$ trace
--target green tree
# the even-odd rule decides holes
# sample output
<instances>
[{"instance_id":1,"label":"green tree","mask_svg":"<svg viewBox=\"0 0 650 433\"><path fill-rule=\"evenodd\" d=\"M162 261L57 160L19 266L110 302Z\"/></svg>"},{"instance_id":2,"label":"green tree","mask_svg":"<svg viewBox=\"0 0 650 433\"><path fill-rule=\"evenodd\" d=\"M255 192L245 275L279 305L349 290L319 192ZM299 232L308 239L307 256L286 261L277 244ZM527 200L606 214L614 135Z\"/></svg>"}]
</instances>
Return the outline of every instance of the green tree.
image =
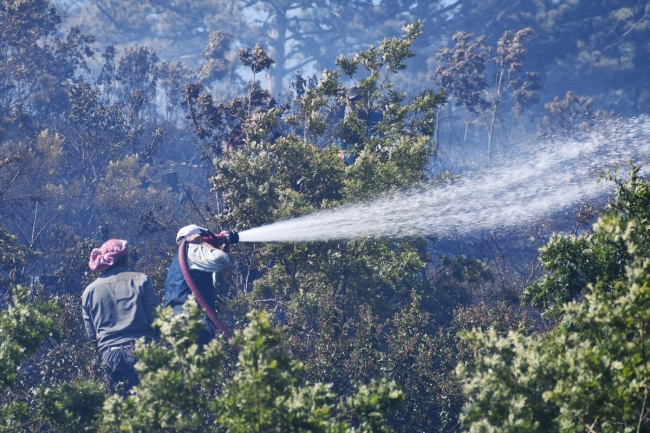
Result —
<instances>
[{"instance_id":1,"label":"green tree","mask_svg":"<svg viewBox=\"0 0 650 433\"><path fill-rule=\"evenodd\" d=\"M609 215L598 220L597 229L610 234L612 242L621 242L630 258L624 274L615 285L613 294L605 281L589 285L583 302L570 301L562 306L563 324L548 334L534 334L527 337L513 330L505 338L493 332L469 331L462 336L473 348L476 358L473 370L459 364L458 370L465 383L464 387L468 400L464 410L463 421L470 431L581 431L648 431L649 350L647 340L650 293L647 251L635 242L645 230L635 221L624 221L620 215Z\"/></svg>"},{"instance_id":2,"label":"green tree","mask_svg":"<svg viewBox=\"0 0 650 433\"><path fill-rule=\"evenodd\" d=\"M136 368L141 379L140 383L134 390L135 394L124 399L115 394L105 402L102 431L203 431L207 422L214 421L215 414L211 411L210 395L225 378L220 373L219 367L227 356L220 341L215 339L201 351L194 341L194 335L205 324L201 321L202 311L195 302L188 302L184 308L185 318L172 319L171 309L160 309L153 325L160 329L161 344L152 343L148 345L138 342L136 348L136 355L140 361Z\"/></svg>"},{"instance_id":3,"label":"green tree","mask_svg":"<svg viewBox=\"0 0 650 433\"><path fill-rule=\"evenodd\" d=\"M491 159L493 143L500 143L496 140L496 134L499 127L508 135L514 131L522 114L540 100L537 91L541 90L541 79L537 72L524 72L521 67L527 52L524 43L532 39L532 29L526 28L516 32L506 31L497 41L496 50L484 45L484 37L479 36L473 44L469 42L471 35L461 32L454 35L455 46L451 49L447 48L440 50L436 56L443 64L436 69L435 75L443 89L447 89L456 100L456 105L463 107L473 115L480 115L487 134L487 160ZM504 118L505 112L511 112L508 119ZM486 77L487 72L491 74L491 78ZM511 123L507 128L506 123Z\"/></svg>"},{"instance_id":4,"label":"green tree","mask_svg":"<svg viewBox=\"0 0 650 433\"><path fill-rule=\"evenodd\" d=\"M540 260L546 272L544 277L527 288L524 294L524 302L544 310L546 316L553 317L560 315L563 304L579 297L589 284L599 283L602 291L611 293L613 297L617 296L615 288L618 283L625 280L626 266L630 265L632 258L627 247L618 234L610 231L611 224L597 224L594 229L577 236L572 234L564 236L554 235L546 246L540 250ZM606 222L615 219L619 219L623 228L629 224L640 226L646 225L650 217L648 213L648 202L650 198L650 184L639 176L640 166L634 166L630 172L629 179L625 181L611 175L607 177L616 183L617 197L607 207L600 218ZM645 231L634 231L632 241L643 255L650 251L650 239Z\"/></svg>"},{"instance_id":5,"label":"green tree","mask_svg":"<svg viewBox=\"0 0 650 433\"><path fill-rule=\"evenodd\" d=\"M40 351L47 340L62 340L63 333L58 319L61 313L60 307L52 300L46 301L36 298L26 289L17 285L13 290L11 303L0 314L0 390L4 394L0 401L0 428L15 431L33 431L37 426L54 429L63 432L76 432L90 426L94 417L98 414L104 399L104 393L94 382L86 380L78 380L72 383L60 383L55 380L52 387L39 386L27 392L22 392L19 382L24 380L21 368L27 368L33 375L35 369L32 363L26 362Z\"/></svg>"},{"instance_id":6,"label":"green tree","mask_svg":"<svg viewBox=\"0 0 650 433\"><path fill-rule=\"evenodd\" d=\"M339 70L324 71L320 79L296 80L297 97L289 107L281 106L281 111L253 102L253 114L243 122L243 144L231 146L216 163L212 183L225 199L225 211L216 216L221 225L243 229L359 200L399 188L422 184L427 181L426 168L433 150L433 136L436 107L445 101L443 94L429 91L410 97L394 90L393 78L406 68L406 61L414 55L410 48L422 30L421 23L405 26L403 37L388 39L351 57L338 57ZM451 405L456 412L440 416L441 407L424 402L440 389L422 384L436 375L428 361L437 344L444 345L434 329L428 313L416 307L423 318L411 341L401 335L390 340L388 330L399 332L400 327L392 322L393 316L410 305L412 290L431 309L455 308L436 304L425 270L429 259L423 239L392 240L384 239L359 239L351 242L239 245L234 253L244 266L235 277L239 296L230 304L237 318L253 308L263 307L281 316L283 349L303 363L306 377L313 382L331 383L333 393L352 394L358 383L386 377L413 391L399 420L393 418L394 428L401 429L405 424L415 429L434 428L444 416L449 429L453 428L459 405ZM231 107L247 107L248 101L243 98L224 105L207 104L208 95L195 97L190 113L200 114L204 120L217 119ZM343 119L332 114L345 102L343 80L346 76L362 90L357 112ZM423 332L427 348L414 354L419 368L412 368L389 355L388 341L403 348L421 341L418 332ZM454 284L474 283L475 275L469 268L476 265L470 260L457 266L469 265L465 276L459 268L457 279L440 276L439 301ZM220 137L219 129L202 123L196 136ZM346 163L338 156L340 138L345 141L354 157ZM370 128L366 119L369 112L380 112L382 119ZM423 387L431 391L423 396L416 395ZM421 417L412 416L418 409L423 411ZM356 128L361 131L357 134L349 133Z\"/></svg>"},{"instance_id":7,"label":"green tree","mask_svg":"<svg viewBox=\"0 0 650 433\"><path fill-rule=\"evenodd\" d=\"M0 275L0 290L3 292L8 289L7 284L15 283L20 279L22 271L32 258L34 254L22 245L17 242L18 238L10 233L6 228L0 226L0 268L3 272Z\"/></svg>"},{"instance_id":8,"label":"green tree","mask_svg":"<svg viewBox=\"0 0 650 433\"><path fill-rule=\"evenodd\" d=\"M403 400L403 395L392 382L379 381L360 387L355 395L336 401L336 395L331 392L331 386L320 383L306 386L300 378L305 369L302 363L292 360L278 350L282 341L279 332L273 329L268 316L263 313L257 316L250 313L251 323L234 342L240 346L238 370L230 383L226 384L223 394L218 398L218 407L221 408L219 421L229 431L235 432L279 430L301 432L316 432L353 431L366 432L394 431L386 425L386 414ZM336 411L352 421L337 421Z\"/></svg>"},{"instance_id":9,"label":"green tree","mask_svg":"<svg viewBox=\"0 0 650 433\"><path fill-rule=\"evenodd\" d=\"M60 312L52 301L31 303L28 290L19 286L13 290L12 303L0 316L0 329L2 333L2 354L0 358L2 362L0 369L0 383L3 391L14 384L17 374L17 367L30 356L36 352L46 338L60 338L61 332L57 327L54 318Z\"/></svg>"}]
</instances>

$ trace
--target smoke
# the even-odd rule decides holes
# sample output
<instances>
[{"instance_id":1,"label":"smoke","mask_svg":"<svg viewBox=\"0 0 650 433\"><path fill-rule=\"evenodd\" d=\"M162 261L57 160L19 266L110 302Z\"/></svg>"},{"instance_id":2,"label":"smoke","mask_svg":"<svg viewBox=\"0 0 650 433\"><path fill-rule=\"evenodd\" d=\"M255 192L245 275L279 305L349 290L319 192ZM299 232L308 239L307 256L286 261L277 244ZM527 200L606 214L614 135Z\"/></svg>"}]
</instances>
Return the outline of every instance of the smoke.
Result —
<instances>
[{"instance_id":1,"label":"smoke","mask_svg":"<svg viewBox=\"0 0 650 433\"><path fill-rule=\"evenodd\" d=\"M442 186L430 185L424 188L400 192L368 202L349 205L240 232L241 242L274 242L319 241L367 236L375 237L386 236L395 238L419 235L436 235L440 237L461 236L486 230L509 229L533 224L541 218L572 208L581 203L598 198L612 191L614 183L598 180L598 174L621 166L625 169L627 162L645 162L650 150L650 117L613 121L578 139L555 142L539 142L526 146L525 150L493 164L488 168L466 174L460 181Z\"/></svg>"}]
</instances>

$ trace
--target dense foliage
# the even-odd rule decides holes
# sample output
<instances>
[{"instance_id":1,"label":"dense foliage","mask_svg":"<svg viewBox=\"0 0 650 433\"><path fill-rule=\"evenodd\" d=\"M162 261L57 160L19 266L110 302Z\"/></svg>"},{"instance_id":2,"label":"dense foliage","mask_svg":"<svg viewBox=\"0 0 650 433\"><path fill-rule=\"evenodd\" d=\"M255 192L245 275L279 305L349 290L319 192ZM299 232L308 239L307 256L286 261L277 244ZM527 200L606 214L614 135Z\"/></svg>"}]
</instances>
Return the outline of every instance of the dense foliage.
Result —
<instances>
[{"instance_id":1,"label":"dense foliage","mask_svg":"<svg viewBox=\"0 0 650 433\"><path fill-rule=\"evenodd\" d=\"M132 267L149 275L161 299L176 230L187 223L241 230L414 187L437 187L457 180L458 151L483 163L513 151L541 101L547 113L537 129L545 138L564 141L596 127L614 114L593 108L606 105L603 96L615 94L623 110L636 113L647 111L647 77L639 73L647 64L648 7L637 1L539 2L462 0L451 2L393 1L138 1L67 1L70 19L46 0L0 0L0 431L429 431L645 431L648 415L645 335L647 326L648 184L635 166L627 182L614 177L619 192L592 230L578 233L596 214L589 203L581 208L573 235L554 235L535 260L534 247L547 236L544 226L527 228L522 237L491 232L475 242L460 240L441 257L430 254L438 239L431 237L274 244L239 244L230 251L237 262L223 320L237 335L232 342L217 340L200 350L190 338L202 313L194 303L186 304L186 319L172 320L170 311L158 311L159 341L137 345L141 383L129 397L107 396L96 351L86 339L80 317L80 292L92 280L86 264L90 249L112 236L130 240ZM558 86L567 76L602 80L600 89ZM320 75L303 73L309 65L328 66ZM69 25L82 18L87 27Z\"/></svg>"},{"instance_id":2,"label":"dense foliage","mask_svg":"<svg viewBox=\"0 0 650 433\"><path fill-rule=\"evenodd\" d=\"M543 251L543 259L550 271L548 277L533 288L537 301L548 300L551 305L563 301L556 309L562 316L562 323L550 333L526 336L514 330L501 337L494 331L466 331L462 338L473 348L476 358L472 372L459 365L459 373L465 380L464 389L468 399L463 418L470 431L576 431L648 431L649 348L647 343L649 300L647 233L647 206L641 205L647 198L649 183L638 178L635 167L629 181L619 183L619 196L594 227L594 233L580 236L554 237ZM585 296L583 301L569 300L581 293ZM580 266L589 262L586 254L593 254L593 264Z\"/></svg>"},{"instance_id":3,"label":"dense foliage","mask_svg":"<svg viewBox=\"0 0 650 433\"><path fill-rule=\"evenodd\" d=\"M203 313L194 301L190 299L183 309L187 319L172 320L171 310L160 310L155 325L160 328L162 345L139 343L136 352L141 361L137 368L142 379L133 396L123 399L117 396L110 397L104 405L104 418L100 423L102 431L218 431L239 432L258 431L325 432L367 432L392 431L385 423L386 411L403 401L403 395L392 382L374 382L367 386L362 386L355 395L340 399L323 383L305 384L301 374L303 367L301 363L290 359L279 350L281 339L267 314L251 312L248 316L250 324L229 343L238 347L238 359L233 377L224 377L219 367L229 356L224 344L216 339L201 350L193 340L193 335L202 325L201 317ZM359 427L352 428L346 418L352 418Z\"/></svg>"},{"instance_id":4,"label":"dense foliage","mask_svg":"<svg viewBox=\"0 0 650 433\"><path fill-rule=\"evenodd\" d=\"M633 256L629 251L629 247L611 226L611 221L618 221L618 226L625 228L630 225L646 228L649 220L650 185L639 176L640 166L631 168L629 179L625 181L609 176L617 185L617 199L611 203L601 215L601 220L609 224L598 224L594 228L578 236L572 234L564 236L554 235L546 246L540 250L540 259L547 271L547 275L527 288L523 296L524 301L544 310L547 316L558 316L564 304L579 298L589 284L598 284L603 294L610 293L612 297L618 296L615 287L626 280L626 269L631 264ZM650 254L650 241L647 230L636 230L631 232L629 241L634 244L635 252L638 256L646 256Z\"/></svg>"}]
</instances>

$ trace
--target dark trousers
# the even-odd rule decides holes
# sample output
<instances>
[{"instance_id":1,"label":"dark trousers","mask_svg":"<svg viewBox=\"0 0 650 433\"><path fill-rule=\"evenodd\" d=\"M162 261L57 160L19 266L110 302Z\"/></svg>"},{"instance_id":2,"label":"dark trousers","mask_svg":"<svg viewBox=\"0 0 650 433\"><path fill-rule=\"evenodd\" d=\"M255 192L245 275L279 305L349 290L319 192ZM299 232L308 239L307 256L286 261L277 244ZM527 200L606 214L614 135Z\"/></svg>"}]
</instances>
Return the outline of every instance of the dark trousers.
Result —
<instances>
[{"instance_id":1,"label":"dark trousers","mask_svg":"<svg viewBox=\"0 0 650 433\"><path fill-rule=\"evenodd\" d=\"M102 351L102 363L105 368L105 376L109 383L112 393L117 393L123 397L127 395L129 390L134 386L138 385L139 379L134 367L137 360L134 354L134 343L110 347Z\"/></svg>"}]
</instances>

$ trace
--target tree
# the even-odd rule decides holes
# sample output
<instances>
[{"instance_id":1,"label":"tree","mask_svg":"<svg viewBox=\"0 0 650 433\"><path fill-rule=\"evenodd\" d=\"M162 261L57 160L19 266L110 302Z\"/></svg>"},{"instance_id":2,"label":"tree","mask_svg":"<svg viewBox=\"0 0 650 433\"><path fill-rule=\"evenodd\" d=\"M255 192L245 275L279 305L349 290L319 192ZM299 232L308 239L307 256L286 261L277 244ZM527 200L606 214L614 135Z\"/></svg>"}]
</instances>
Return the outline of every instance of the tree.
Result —
<instances>
[{"instance_id":1,"label":"tree","mask_svg":"<svg viewBox=\"0 0 650 433\"><path fill-rule=\"evenodd\" d=\"M346 431L350 425L349 421L336 422L335 410L343 414L348 412L360 432L393 431L386 423L386 414L403 400L403 395L392 382L378 381L366 386L360 386L356 395L342 399L335 405L335 396L330 390L331 386L319 383L309 386L302 385L299 378L304 369L302 363L292 360L274 348L279 346L281 342L279 331L273 331L269 317L262 313L257 318L249 312L249 319L253 319L248 327L234 343L243 348L239 354L239 371L226 386L218 404L222 409L219 421L228 431L241 432L274 428L284 431Z\"/></svg>"},{"instance_id":2,"label":"tree","mask_svg":"<svg viewBox=\"0 0 650 433\"><path fill-rule=\"evenodd\" d=\"M0 290L4 291L8 289L7 284L15 284L21 277L22 270L33 258L34 254L29 249L18 243L18 238L10 233L5 227L0 226Z\"/></svg>"},{"instance_id":3,"label":"tree","mask_svg":"<svg viewBox=\"0 0 650 433\"><path fill-rule=\"evenodd\" d=\"M138 43L156 48L168 60L184 57L188 65L202 70L213 62L206 60L199 66L201 46L207 42L213 32L228 32L236 36L237 43L242 46L262 45L269 48L271 56L279 63L269 74L269 91L276 97L288 86L286 82L293 73L307 69L331 68L333 60L342 53L347 55L369 44L378 42L386 35L396 35L403 22L423 20L443 14L435 8L438 2L353 0L355 1L317 1L308 3L291 0L274 1L246 0L235 2L188 0L182 2L150 1L129 5L110 0L95 0L91 2L61 2L60 7L67 7L73 23L83 23L100 40L108 40L121 46Z\"/></svg>"},{"instance_id":4,"label":"tree","mask_svg":"<svg viewBox=\"0 0 650 433\"><path fill-rule=\"evenodd\" d=\"M405 38L386 41L381 47L362 53L368 63L369 77L362 80L361 85L366 87L363 94L367 100L363 110L385 109L386 120L376 126L377 132L368 137L363 136L355 145L354 152L359 155L355 163L343 172L344 163L337 158L335 149L316 150L308 143L300 144L294 135L268 142L266 137L274 122L267 123L255 122L263 127L260 132L245 130L250 137L241 149L233 149L224 160L218 163L213 183L217 189L224 192L228 211L218 217L225 226L250 227L274 220L280 215L287 217L304 212L308 203L317 208L340 197L346 200L354 200L397 187L411 185L424 179L423 171L431 150L426 144L429 137L423 134L421 128L432 125L432 119L419 124L412 120L420 113L430 116L435 106L442 100L431 95L426 103L398 106L405 96L393 94L393 100L387 100L391 85L388 79L391 74L404 68L403 61L413 55L408 48L420 30L416 25L407 27ZM320 119L322 105L337 103L336 96L341 88L337 73L327 72L315 88L307 90L299 102L306 119ZM410 123L405 121L407 114L414 112ZM307 99L324 101L317 103L306 103ZM307 127L317 124L315 120ZM338 129L346 128L344 123ZM388 61L381 60L383 55ZM275 112L276 117L282 112Z\"/></svg>"},{"instance_id":5,"label":"tree","mask_svg":"<svg viewBox=\"0 0 650 433\"><path fill-rule=\"evenodd\" d=\"M233 34L221 30L210 31L207 47L201 54L204 60L201 70L198 76L198 80L202 82L208 82L224 78L227 74L230 65L227 56L233 41Z\"/></svg>"},{"instance_id":6,"label":"tree","mask_svg":"<svg viewBox=\"0 0 650 433\"><path fill-rule=\"evenodd\" d=\"M22 128L15 128L22 123L19 119L25 120L24 113L34 110L40 121L66 107L65 85L75 78L75 73L87 70L86 59L94 53L89 45L93 42L92 37L82 34L78 27L72 27L62 38L57 34L63 20L56 8L52 7L47 0L36 0L27 2L3 0L0 4L0 60L2 64L0 71L0 117L3 121L0 125L6 138L13 138Z\"/></svg>"},{"instance_id":7,"label":"tree","mask_svg":"<svg viewBox=\"0 0 650 433\"><path fill-rule=\"evenodd\" d=\"M0 402L0 425L7 430L30 430L37 425L46 426L64 432L74 432L89 426L98 412L104 399L103 392L93 383L86 380L58 384L51 388L47 388L42 384L29 392L21 393L17 382L22 380L21 367L34 370L26 361L38 352L47 339L61 340L63 335L58 316L62 313L59 307L53 300L45 301L33 297L27 289L17 286L13 288L11 304L0 313L0 337L2 341L0 348L0 389L4 395ZM29 404L35 400L36 404Z\"/></svg>"},{"instance_id":8,"label":"tree","mask_svg":"<svg viewBox=\"0 0 650 433\"><path fill-rule=\"evenodd\" d=\"M522 64L526 54L524 43L532 38L532 29L526 28L513 33L508 30L499 38L495 52L483 44L484 37L478 37L474 43L469 43L470 35L461 32L454 35L455 46L451 49L447 48L440 50L436 56L443 64L436 69L435 76L444 90L448 90L456 100L456 105L464 107L472 115L480 115L487 134L487 159L489 163L492 153L492 147L499 124L507 135L513 133L522 114L540 100L537 91L541 89L541 82L538 72L522 72ZM511 113L507 121L503 116L509 107ZM485 73L492 73L492 78L488 80ZM506 122L510 123L510 127L505 127Z\"/></svg>"},{"instance_id":9,"label":"tree","mask_svg":"<svg viewBox=\"0 0 650 433\"><path fill-rule=\"evenodd\" d=\"M602 110L592 111L593 102L593 98L577 95L571 91L567 91L565 99L561 100L556 96L553 101L544 104L545 109L549 115L543 117L542 124L538 125L539 133L541 137L551 137L555 135L566 136L573 138L577 133L590 131L600 123L602 123L614 116L614 112L606 112Z\"/></svg>"},{"instance_id":10,"label":"tree","mask_svg":"<svg viewBox=\"0 0 650 433\"><path fill-rule=\"evenodd\" d=\"M649 288L647 250L634 242L642 231L635 221L624 221L620 214L600 218L597 229L610 235L613 242L621 242L630 258L623 277L617 283L613 294L605 281L589 285L583 302L570 301L562 307L564 323L548 334L525 336L518 332L510 332L507 337L498 337L494 331L482 332L476 330L464 333L463 337L473 348L476 358L473 370L467 370L460 364L458 370L465 383L464 388L468 398L462 419L470 431L646 431L648 424L647 396L650 377L647 346Z\"/></svg>"},{"instance_id":11,"label":"tree","mask_svg":"<svg viewBox=\"0 0 650 433\"><path fill-rule=\"evenodd\" d=\"M372 25L373 3L366 0L350 1L316 1L309 4L292 0L283 0L274 2L251 0L242 2L243 6L258 11L262 18L254 20L249 24L258 38L267 38L266 42L271 48L271 55L278 61L278 65L271 77L270 91L274 94L279 94L283 88L283 78L313 63L322 68L341 52L350 52L349 41L354 40L352 47L359 48L358 41L362 40L356 27L368 30Z\"/></svg>"},{"instance_id":12,"label":"tree","mask_svg":"<svg viewBox=\"0 0 650 433\"><path fill-rule=\"evenodd\" d=\"M564 236L554 235L540 251L540 260L546 271L544 277L527 288L524 294L524 302L544 310L546 316L555 317L559 315L564 304L579 297L589 284L599 284L601 293L611 293L612 297L616 297L616 285L626 280L626 267L630 265L633 258L621 237L615 232L611 232L611 225L598 223L593 229L578 236L571 234ZM612 175L608 178L616 183L617 197L607 208L601 216L603 223L618 219L623 227L630 225L643 225L648 219L647 207L649 198L650 184L638 175L640 167L636 166L631 169L629 179L625 182ZM646 254L650 249L650 240L644 231L633 231L630 240L639 250L638 254Z\"/></svg>"},{"instance_id":13,"label":"tree","mask_svg":"<svg viewBox=\"0 0 650 433\"><path fill-rule=\"evenodd\" d=\"M96 36L98 40L105 41L109 44L115 44L122 49L137 44L149 47L163 54L165 60L176 60L184 56L186 65L195 68L201 62L201 50L208 43L211 32L222 31L238 34L245 32L242 21L242 10L237 2L230 2L219 0L149 1L136 4L127 4L111 0L95 0L88 2L57 2L58 8L67 8L70 19L74 24L84 24L86 29Z\"/></svg>"},{"instance_id":14,"label":"tree","mask_svg":"<svg viewBox=\"0 0 650 433\"><path fill-rule=\"evenodd\" d=\"M457 314L475 321L481 315L505 328L515 326L514 312L489 315L485 306L475 312L459 313L479 286L489 283L489 272L482 263L468 258L444 260L443 266L427 278L428 257L424 239L358 239L350 242L238 245L236 252L241 268L236 278L238 295L230 304L235 319L243 317L249 309L264 307L281 327L283 348L294 358L302 361L309 381L331 383L333 393L352 394L357 383L386 375L409 391L404 408L390 418L395 429L438 431L454 431L463 397L453 373L457 360L467 354L458 348L456 333L465 323L460 318L451 331L444 328ZM224 194L226 211L216 216L222 227L247 228L350 202L398 188L428 182L426 167L432 151L436 109L444 100L444 95L429 91L409 99L393 90L392 77L405 69L405 61L413 55L410 48L421 28L418 24L406 27L404 37L389 39L352 57L338 57L339 70L325 71L320 78L296 82L297 99L281 113L263 104L253 105L253 121L243 119L243 144L229 147L215 165L214 187ZM360 114L346 119L329 117L336 105L342 105L343 88L342 77L347 75L361 90ZM222 119L210 113L227 113L204 96L195 97L194 113L205 113L204 119ZM345 141L356 158L345 162L338 156L337 138ZM382 113L382 119L370 129L363 116L373 111ZM223 106L236 107L247 115L248 100L241 98ZM203 123L196 135L220 131ZM358 127L361 132L355 135L347 132Z\"/></svg>"},{"instance_id":15,"label":"tree","mask_svg":"<svg viewBox=\"0 0 650 433\"><path fill-rule=\"evenodd\" d=\"M38 0L22 2L3 1L0 5L0 56L3 60L0 75L0 210L4 227L37 258L25 264L12 275L21 278L58 274L67 290L78 290L83 278L83 265L78 268L75 248L97 236L101 240L111 227L119 228L120 233L112 233L129 240L142 251L154 232L175 231L169 222L179 216L197 214L196 208L186 199L186 206L178 206L178 184L161 182L161 176L193 149L193 144L182 137L184 124L174 121L187 71L178 65L162 63L154 50L144 47L129 48L123 52L109 45L103 54L100 73L93 76L86 64L94 53L91 45L93 38L74 27L67 30L60 14L50 3ZM187 191L197 190L193 200L199 203L210 195L206 190L202 194L194 184L207 188L208 182L188 173ZM158 97L165 101L164 111L158 109Z\"/></svg>"},{"instance_id":16,"label":"tree","mask_svg":"<svg viewBox=\"0 0 650 433\"><path fill-rule=\"evenodd\" d=\"M564 100L561 100L557 97L551 102L544 104L544 107L552 117L546 116L543 119L543 128L548 131L545 135L557 132L563 132L568 134L571 139L576 132L588 128L588 123L592 118L591 108L594 99L577 95L574 92L568 91Z\"/></svg>"},{"instance_id":17,"label":"tree","mask_svg":"<svg viewBox=\"0 0 650 433\"><path fill-rule=\"evenodd\" d=\"M645 0L600 0L588 3L546 0L536 2L495 0L456 0L451 2L404 0L388 0L322 1L306 3L297 1L245 1L233 2L186 0L182 2L149 1L126 5L119 1L97 0L92 2L59 2L58 7L67 9L74 24L82 24L101 41L108 40L121 46L137 43L153 47L168 60L182 58L188 67L200 67L201 53L212 31L226 31L236 35L236 45L245 46L264 45L279 64L269 75L270 92L275 96L281 93L294 73L331 68L333 60L340 54L348 55L370 44L377 44L385 37L396 35L402 23L421 20L427 27L425 37L418 42L418 50L427 61L413 63L410 67L414 74L404 80L412 88L420 90L427 86L425 78L436 68L435 55L458 32L471 32L486 36L485 44L493 47L506 30L531 28L536 36L527 47L534 55L528 59L529 70L542 72L547 95L541 94L542 100L549 100L572 89L579 94L594 97L597 105L628 115L648 110L649 96L645 84L647 60L644 35L648 21ZM242 79L231 76L236 83Z\"/></svg>"},{"instance_id":18,"label":"tree","mask_svg":"<svg viewBox=\"0 0 650 433\"><path fill-rule=\"evenodd\" d=\"M120 40L89 57L90 37L65 30L67 25L46 1L0 2L0 15L9 29L0 41L0 92L5 109L0 140L0 261L1 289L19 282L34 284L33 291L46 300L56 294L63 341L46 340L21 368L1 402L31 403L6 426L20 431L139 430L228 430L261 429L329 431L456 431L465 398L453 368L460 362L474 372L471 347L456 335L462 328L493 328L502 337L523 323L520 334L525 337L534 326L513 302L508 259L476 260L468 247L464 255L433 260L429 252L435 238L375 239L285 244L239 244L230 251L239 263L233 274L233 296L224 321L239 334L240 358L222 341L200 352L193 344L192 319L172 321L167 311L160 314L163 343L140 347L142 389L127 399L110 398L101 419L92 419L105 402L93 347L87 343L79 322L78 292L92 277L84 274L89 250L108 237L128 238L133 248L131 259L136 269L150 273L159 294L162 290L177 227L193 221L213 227L242 229L356 202L404 188L435 187L456 177L452 172L436 176L430 165L438 150L438 113L455 86L442 92L426 89L424 75L412 74L423 52L449 40L457 23L474 22L472 30L487 36L479 42L466 35L464 54L475 45L473 62L461 76L475 87L491 81L492 68L505 76L522 56L514 33L503 40L501 53L496 41L509 29L535 28L536 38L524 43L527 50L539 42L543 21L583 6L548 0L532 3L463 0L445 3L414 1L283 2L149 1L130 3L102 0L80 3L79 12L103 6L101 15L116 20L104 27ZM569 299L582 297L580 272L553 280L539 302L558 303L566 280L572 289ZM297 73L291 94L277 98L279 80L314 63L329 67L321 75ZM499 108L503 121L522 115L510 111L518 102L509 89ZM567 267L590 255L587 241L567 253ZM123 46L120 42L137 39L143 30L156 45ZM608 289L613 299L622 276L615 268ZM42 273L59 281L43 290L36 282ZM435 30L436 41L422 41L425 31L418 18ZM230 93L221 91L251 75L254 81ZM531 88L521 87L521 108L532 99ZM626 28L640 11L635 5L630 17L615 22ZM358 101L345 112L354 84L358 89ZM494 46L481 71L481 49ZM597 250L603 254L621 247L613 241ZM393 35L402 20L412 21L400 36ZM275 87L259 83L267 69ZM610 8L594 10L610 22ZM494 123L494 143L505 125ZM97 76L84 62L97 61ZM602 268L618 262L599 258ZM500 16L488 8L502 5ZM193 60L204 47L201 64ZM231 19L214 22L228 11ZM194 305L188 316L201 315ZM236 51L244 47L238 67ZM627 36L643 28L643 20Z\"/></svg>"},{"instance_id":19,"label":"tree","mask_svg":"<svg viewBox=\"0 0 650 433\"><path fill-rule=\"evenodd\" d=\"M249 48L243 48L240 50L239 57L243 64L251 69L253 76L253 80L251 88L249 92L249 114L250 116L251 102L252 97L258 85L256 79L257 74L273 66L276 62L263 50L261 46L257 45L252 50Z\"/></svg>"},{"instance_id":20,"label":"tree","mask_svg":"<svg viewBox=\"0 0 650 433\"><path fill-rule=\"evenodd\" d=\"M645 52L641 46L649 17L646 1L637 0L597 1L586 3L546 0L539 2L492 0L488 1L463 0L452 2L437 14L431 9L431 18L426 23L431 32L428 43L436 49L440 34L446 34L448 39L457 32L470 30L476 34L486 36L485 43L492 46L507 30L531 28L535 36L527 46L528 51L535 54L527 59L528 68L533 71L546 71L543 84L549 95L563 94L570 89L579 94L595 98L597 105L627 113L647 111L647 93L643 90L646 79L644 71L647 67L647 56L639 54ZM611 97L617 90L626 96L617 98Z\"/></svg>"},{"instance_id":21,"label":"tree","mask_svg":"<svg viewBox=\"0 0 650 433\"><path fill-rule=\"evenodd\" d=\"M171 310L159 310L153 325L160 329L161 344L153 343L148 345L138 342L136 346L136 355L140 361L136 368L141 379L140 384L134 389L135 394L124 399L115 394L106 401L102 423L104 431L170 431L199 431L208 419L214 421L215 414L211 414L210 395L225 378L220 373L220 365L227 356L220 341L216 339L200 351L193 337L204 323L200 320L202 311L195 302L188 302L184 309L187 319L173 320Z\"/></svg>"}]
</instances>

